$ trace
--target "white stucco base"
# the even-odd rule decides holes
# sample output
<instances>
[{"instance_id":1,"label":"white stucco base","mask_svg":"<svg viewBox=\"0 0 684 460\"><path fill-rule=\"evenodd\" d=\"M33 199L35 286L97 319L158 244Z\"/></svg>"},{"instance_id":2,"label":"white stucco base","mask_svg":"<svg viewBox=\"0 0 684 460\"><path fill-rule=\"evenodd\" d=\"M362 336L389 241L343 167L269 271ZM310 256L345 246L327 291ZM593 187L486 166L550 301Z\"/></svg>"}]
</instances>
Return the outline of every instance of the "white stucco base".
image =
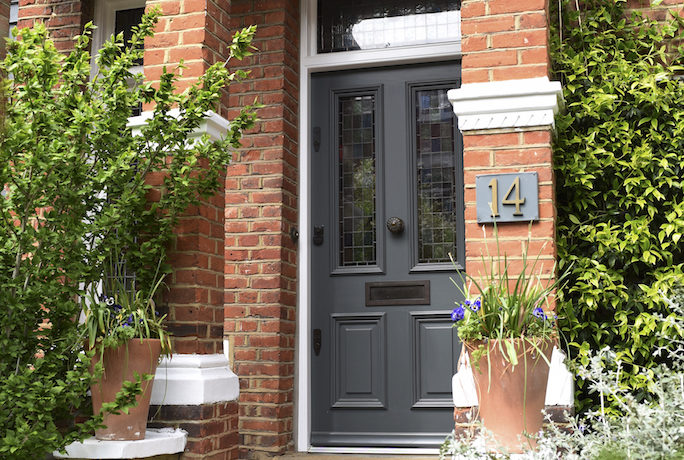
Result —
<instances>
[{"instance_id":1,"label":"white stucco base","mask_svg":"<svg viewBox=\"0 0 684 460\"><path fill-rule=\"evenodd\" d=\"M569 407L574 405L574 382L572 374L568 371L564 363L565 355L555 347L552 355L546 394L545 406L564 406ZM467 353L462 353L459 361L458 372L453 376L452 383L452 393L455 407L470 407L479 406L474 380Z\"/></svg>"},{"instance_id":2,"label":"white stucco base","mask_svg":"<svg viewBox=\"0 0 684 460\"><path fill-rule=\"evenodd\" d=\"M155 376L151 399L151 405L198 405L237 400L239 394L239 383L238 378L232 371L227 357L223 354L198 355L194 354L175 354L170 358L164 358L157 369ZM227 349L227 342L223 349Z\"/></svg>"},{"instance_id":3,"label":"white stucco base","mask_svg":"<svg viewBox=\"0 0 684 460\"><path fill-rule=\"evenodd\" d=\"M93 437L87 439L82 442L75 442L66 447L66 455L55 451L53 455L57 458L108 459L143 458L183 452L187 441L187 433L181 429L164 428L162 429L150 429L146 431L145 439L136 441L104 441L98 440Z\"/></svg>"}]
</instances>

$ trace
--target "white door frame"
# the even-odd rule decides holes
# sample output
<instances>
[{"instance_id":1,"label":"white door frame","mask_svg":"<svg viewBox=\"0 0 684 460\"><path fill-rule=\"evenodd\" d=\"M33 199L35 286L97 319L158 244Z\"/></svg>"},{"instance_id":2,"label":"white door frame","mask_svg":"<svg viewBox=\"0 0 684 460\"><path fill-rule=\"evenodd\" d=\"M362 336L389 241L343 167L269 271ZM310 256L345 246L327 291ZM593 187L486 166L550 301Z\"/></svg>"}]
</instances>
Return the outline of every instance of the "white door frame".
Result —
<instances>
[{"instance_id":1,"label":"white door frame","mask_svg":"<svg viewBox=\"0 0 684 460\"><path fill-rule=\"evenodd\" d=\"M457 59L461 57L461 41L433 44L381 49L316 54L316 36L317 0L300 0L300 70L299 119L299 175L298 179L299 197L299 230L296 334L294 435L296 452L384 454L435 454L437 449L349 448L332 448L311 447L310 442L311 421L310 360L311 345L310 341L311 293L310 281L311 277L311 200L310 169L311 159L309 130L310 126L310 78L312 73L327 71Z\"/></svg>"}]
</instances>

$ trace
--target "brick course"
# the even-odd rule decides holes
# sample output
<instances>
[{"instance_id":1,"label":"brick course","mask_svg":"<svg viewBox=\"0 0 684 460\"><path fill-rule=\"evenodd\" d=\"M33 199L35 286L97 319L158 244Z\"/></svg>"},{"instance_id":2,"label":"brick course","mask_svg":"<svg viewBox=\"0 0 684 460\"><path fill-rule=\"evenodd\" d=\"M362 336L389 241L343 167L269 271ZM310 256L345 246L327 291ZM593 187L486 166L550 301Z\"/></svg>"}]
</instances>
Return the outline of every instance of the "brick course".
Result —
<instances>
[{"instance_id":1,"label":"brick course","mask_svg":"<svg viewBox=\"0 0 684 460\"><path fill-rule=\"evenodd\" d=\"M5 37L9 36L9 22L10 4L10 0L0 0L0 37ZM0 41L0 59L5 56L5 40Z\"/></svg>"},{"instance_id":2,"label":"brick course","mask_svg":"<svg viewBox=\"0 0 684 460\"><path fill-rule=\"evenodd\" d=\"M58 50L65 52L73 50L74 37L81 33L85 24L93 19L93 0L19 0L19 17L18 28L30 27L37 22L43 22L48 28Z\"/></svg>"},{"instance_id":3,"label":"brick course","mask_svg":"<svg viewBox=\"0 0 684 460\"><path fill-rule=\"evenodd\" d=\"M183 459L202 459L231 460L239 458L238 441L238 418L237 401L223 403L192 406L151 406L148 426L157 428L166 427L180 428L188 432L188 439Z\"/></svg>"},{"instance_id":4,"label":"brick course","mask_svg":"<svg viewBox=\"0 0 684 460\"><path fill-rule=\"evenodd\" d=\"M464 83L508 80L547 76L549 67L547 12L547 0L463 0L461 13L463 42L462 77Z\"/></svg>"}]
</instances>

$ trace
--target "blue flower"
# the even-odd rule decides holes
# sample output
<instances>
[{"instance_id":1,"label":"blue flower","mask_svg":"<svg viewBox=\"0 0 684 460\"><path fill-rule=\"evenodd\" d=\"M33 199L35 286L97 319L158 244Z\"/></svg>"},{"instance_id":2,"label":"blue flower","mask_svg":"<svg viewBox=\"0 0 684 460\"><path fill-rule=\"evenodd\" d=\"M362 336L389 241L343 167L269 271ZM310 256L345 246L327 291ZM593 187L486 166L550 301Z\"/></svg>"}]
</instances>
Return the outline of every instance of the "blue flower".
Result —
<instances>
[{"instance_id":1,"label":"blue flower","mask_svg":"<svg viewBox=\"0 0 684 460\"><path fill-rule=\"evenodd\" d=\"M546 319L546 315L541 307L536 307L533 311L533 313L532 313L535 317L540 318Z\"/></svg>"},{"instance_id":2,"label":"blue flower","mask_svg":"<svg viewBox=\"0 0 684 460\"><path fill-rule=\"evenodd\" d=\"M452 321L459 321L463 319L465 315L465 309L463 305L460 305L454 309L451 314Z\"/></svg>"},{"instance_id":3,"label":"blue flower","mask_svg":"<svg viewBox=\"0 0 684 460\"><path fill-rule=\"evenodd\" d=\"M123 326L131 326L133 323L134 318L132 314L124 321Z\"/></svg>"},{"instance_id":4,"label":"blue flower","mask_svg":"<svg viewBox=\"0 0 684 460\"><path fill-rule=\"evenodd\" d=\"M470 306L470 309L474 312L478 312L481 307L481 303L480 299L476 299Z\"/></svg>"}]
</instances>

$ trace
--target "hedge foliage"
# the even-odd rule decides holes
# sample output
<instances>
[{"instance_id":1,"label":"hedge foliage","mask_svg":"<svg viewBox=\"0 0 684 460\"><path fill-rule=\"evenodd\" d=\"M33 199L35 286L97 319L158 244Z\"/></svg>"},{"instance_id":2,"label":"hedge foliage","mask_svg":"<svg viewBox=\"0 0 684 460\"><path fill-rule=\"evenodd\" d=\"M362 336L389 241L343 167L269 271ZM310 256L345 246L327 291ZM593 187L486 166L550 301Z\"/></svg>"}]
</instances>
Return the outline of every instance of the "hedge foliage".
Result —
<instances>
[{"instance_id":1,"label":"hedge foliage","mask_svg":"<svg viewBox=\"0 0 684 460\"><path fill-rule=\"evenodd\" d=\"M664 323L657 321L657 316L670 314L660 292L668 293L674 284L681 283L684 260L684 81L677 78L684 55L678 40L681 29L677 19L662 25L636 13L629 15L622 0L593 0L582 3L580 13L565 2L556 18L563 19L555 26L552 57L555 73L564 86L565 110L556 119L557 134L554 157L557 180L558 232L558 252L561 269L574 262L569 283L559 295L558 305L563 318L561 326L574 355L587 364L586 351L609 345L623 362L622 382L642 395L649 391L648 375L655 362L653 352L659 343ZM590 403L590 395L579 381L579 408Z\"/></svg>"}]
</instances>

